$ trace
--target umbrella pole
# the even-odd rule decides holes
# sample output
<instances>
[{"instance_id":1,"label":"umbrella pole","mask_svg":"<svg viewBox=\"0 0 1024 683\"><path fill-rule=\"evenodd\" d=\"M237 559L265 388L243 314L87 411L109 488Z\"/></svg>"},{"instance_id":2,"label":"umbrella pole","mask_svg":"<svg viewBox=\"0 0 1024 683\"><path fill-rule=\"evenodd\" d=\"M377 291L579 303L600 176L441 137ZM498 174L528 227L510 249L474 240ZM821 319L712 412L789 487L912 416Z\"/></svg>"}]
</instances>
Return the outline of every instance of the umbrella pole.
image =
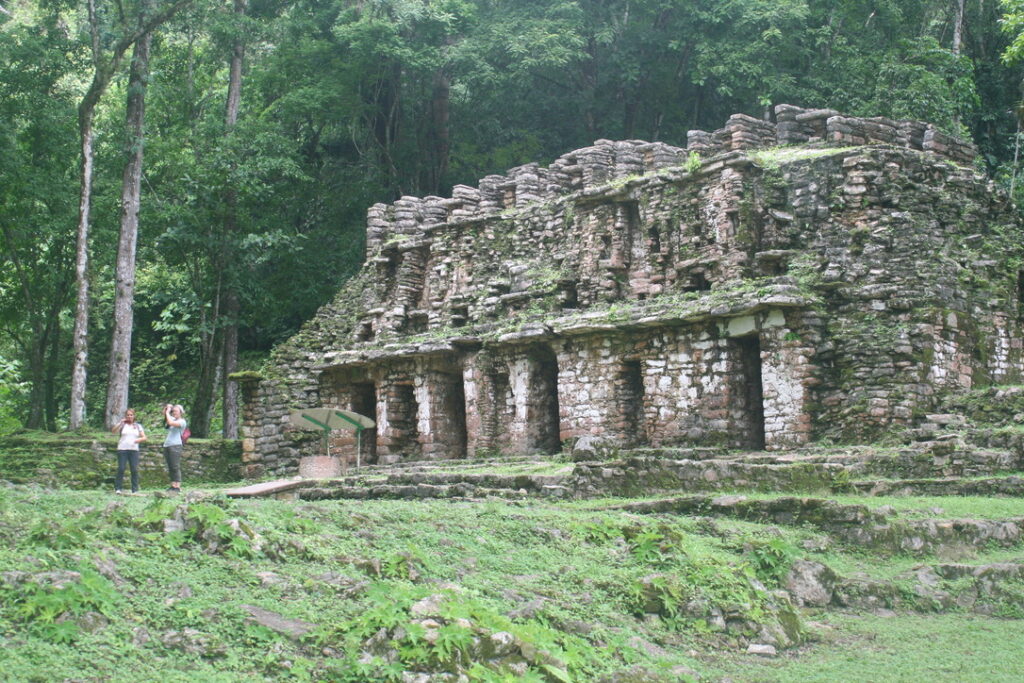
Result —
<instances>
[{"instance_id":1,"label":"umbrella pole","mask_svg":"<svg viewBox=\"0 0 1024 683\"><path fill-rule=\"evenodd\" d=\"M361 464L361 438L362 426L356 429L357 435L357 462L356 467L359 471Z\"/></svg>"}]
</instances>

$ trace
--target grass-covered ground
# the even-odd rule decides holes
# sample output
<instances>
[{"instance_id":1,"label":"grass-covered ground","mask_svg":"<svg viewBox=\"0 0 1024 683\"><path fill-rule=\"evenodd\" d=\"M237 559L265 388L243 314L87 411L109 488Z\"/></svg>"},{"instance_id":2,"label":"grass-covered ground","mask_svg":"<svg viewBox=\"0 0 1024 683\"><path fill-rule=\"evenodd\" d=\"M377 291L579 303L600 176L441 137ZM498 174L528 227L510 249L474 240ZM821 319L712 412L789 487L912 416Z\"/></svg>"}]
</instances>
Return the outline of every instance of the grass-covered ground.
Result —
<instances>
[{"instance_id":1,"label":"grass-covered ground","mask_svg":"<svg viewBox=\"0 0 1024 683\"><path fill-rule=\"evenodd\" d=\"M793 560L821 560L839 572L882 578L897 576L928 559L875 555L863 549L824 544L820 530L719 519L637 514L601 509L617 501L326 501L228 500L209 487L210 497L115 496L107 492L54 490L17 486L0 488L0 675L4 680L205 681L276 680L401 680L401 671L461 671L474 680L711 680L758 681L855 680L1019 680L1024 667L1024 621L955 613L803 611L797 645L768 658L745 652L787 617L775 591ZM994 512L989 499L843 499L848 503L888 504L909 515L940 506L948 517L1021 515L1020 500L1002 499ZM1020 562L1020 553L1006 548L974 553L967 562ZM479 643L507 632L516 648L504 657ZM277 616L280 623L254 618L255 607Z\"/></svg>"}]
</instances>

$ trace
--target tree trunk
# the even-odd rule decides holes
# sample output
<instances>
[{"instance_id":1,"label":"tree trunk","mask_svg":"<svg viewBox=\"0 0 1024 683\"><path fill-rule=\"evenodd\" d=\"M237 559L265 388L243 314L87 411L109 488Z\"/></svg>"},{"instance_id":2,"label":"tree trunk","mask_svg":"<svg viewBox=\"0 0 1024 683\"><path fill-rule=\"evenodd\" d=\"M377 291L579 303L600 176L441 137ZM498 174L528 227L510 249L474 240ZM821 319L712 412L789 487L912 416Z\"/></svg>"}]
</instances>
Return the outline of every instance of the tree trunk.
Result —
<instances>
[{"instance_id":1,"label":"tree trunk","mask_svg":"<svg viewBox=\"0 0 1024 683\"><path fill-rule=\"evenodd\" d=\"M111 428L127 410L130 374L137 242L138 235L144 138L145 96L149 75L149 57L151 34L145 34L136 42L130 71L126 112L128 157L123 173L120 234L117 257L113 328L110 355L106 409L106 427Z\"/></svg>"},{"instance_id":2,"label":"tree trunk","mask_svg":"<svg viewBox=\"0 0 1024 683\"><path fill-rule=\"evenodd\" d=\"M224 382L224 390L222 407L223 429L223 439L237 439L239 434L239 393L237 381L231 380L230 374L237 371L238 365L238 318L240 311L239 300L237 294L233 289L229 289L225 303L225 314L229 321L224 333L223 376Z\"/></svg>"},{"instance_id":3,"label":"tree trunk","mask_svg":"<svg viewBox=\"0 0 1024 683\"><path fill-rule=\"evenodd\" d=\"M952 44L952 54L959 55L961 51L965 11L965 4L966 0L957 0L957 11L954 20L954 26Z\"/></svg>"},{"instance_id":4,"label":"tree trunk","mask_svg":"<svg viewBox=\"0 0 1024 683\"><path fill-rule=\"evenodd\" d=\"M596 109L598 72L597 65L597 46L595 38L590 38L588 42L587 53L588 58L584 61L580 69L580 87L583 97L582 115L586 132L589 140L593 140L597 135L598 129L598 116Z\"/></svg>"},{"instance_id":5,"label":"tree trunk","mask_svg":"<svg viewBox=\"0 0 1024 683\"><path fill-rule=\"evenodd\" d=\"M432 194L438 194L441 190L441 184L448 171L450 152L450 79L443 67L435 72L431 105L431 163L427 190Z\"/></svg>"},{"instance_id":6,"label":"tree trunk","mask_svg":"<svg viewBox=\"0 0 1024 683\"><path fill-rule=\"evenodd\" d=\"M194 402L190 410L191 418L189 424L190 431L198 437L207 437L209 430L211 413L215 400L217 370L222 350L221 333L218 327L221 294L219 286L214 296L213 309L209 316L204 312L200 321L200 360L199 375Z\"/></svg>"},{"instance_id":7,"label":"tree trunk","mask_svg":"<svg viewBox=\"0 0 1024 683\"><path fill-rule=\"evenodd\" d=\"M49 335L49 342L48 357L46 361L45 392L44 392L46 429L54 433L57 429L58 409L56 395L56 380L60 359L60 345L61 329L59 317L59 312L63 307L55 307Z\"/></svg>"},{"instance_id":8,"label":"tree trunk","mask_svg":"<svg viewBox=\"0 0 1024 683\"><path fill-rule=\"evenodd\" d=\"M224 332L223 364L222 368L224 385L222 405L223 438L238 439L238 384L228 377L238 369L238 331L240 308L236 277L229 277L225 293L225 315L227 322ZM229 74L229 82L225 121L228 134L236 127L241 101L242 71L245 50L245 45L240 28L236 29ZM234 187L228 189L226 198L227 208L224 227L229 249L234 250L236 242L234 238L238 230L237 221L237 193ZM244 18L247 8L247 0L234 0L234 11L238 19ZM227 267L231 268L237 263L237 259L229 259Z\"/></svg>"},{"instance_id":9,"label":"tree trunk","mask_svg":"<svg viewBox=\"0 0 1024 683\"><path fill-rule=\"evenodd\" d=\"M35 430L44 428L46 395L44 351L37 343L29 351L29 378L30 382L29 403L29 413L25 425L26 429Z\"/></svg>"},{"instance_id":10,"label":"tree trunk","mask_svg":"<svg viewBox=\"0 0 1024 683\"><path fill-rule=\"evenodd\" d=\"M73 338L73 363L69 423L70 429L78 429L84 424L85 414L86 372L88 353L89 286L88 277L88 239L91 190L93 170L93 105L79 109L79 127L81 143L81 176L79 216L76 245L76 274L77 292Z\"/></svg>"},{"instance_id":11,"label":"tree trunk","mask_svg":"<svg viewBox=\"0 0 1024 683\"><path fill-rule=\"evenodd\" d=\"M94 0L87 0L88 20L92 43L93 79L78 108L79 133L81 142L81 183L79 213L76 247L76 271L77 292L73 344L74 351L69 410L69 427L76 430L84 425L88 345L89 292L88 271L88 240L93 169L93 123L95 107L119 67L125 53L136 41L166 21L191 0L178 0L158 14L138 23L139 27L114 44L109 60L104 61L101 49L100 30Z\"/></svg>"}]
</instances>

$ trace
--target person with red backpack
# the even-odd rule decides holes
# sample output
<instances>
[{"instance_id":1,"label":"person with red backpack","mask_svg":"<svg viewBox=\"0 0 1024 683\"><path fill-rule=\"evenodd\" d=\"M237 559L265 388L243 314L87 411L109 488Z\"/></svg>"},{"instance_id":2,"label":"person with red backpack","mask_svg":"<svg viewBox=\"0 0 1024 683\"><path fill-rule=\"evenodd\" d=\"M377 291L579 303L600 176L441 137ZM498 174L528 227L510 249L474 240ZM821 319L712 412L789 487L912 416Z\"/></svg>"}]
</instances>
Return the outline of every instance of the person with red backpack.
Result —
<instances>
[{"instance_id":1,"label":"person with red backpack","mask_svg":"<svg viewBox=\"0 0 1024 683\"><path fill-rule=\"evenodd\" d=\"M183 418L184 412L182 405L166 404L164 412L165 421L168 427L168 432L163 445L163 449L165 460L168 470L170 481L169 491L177 493L181 491L181 457L184 443L187 439L187 421Z\"/></svg>"}]
</instances>

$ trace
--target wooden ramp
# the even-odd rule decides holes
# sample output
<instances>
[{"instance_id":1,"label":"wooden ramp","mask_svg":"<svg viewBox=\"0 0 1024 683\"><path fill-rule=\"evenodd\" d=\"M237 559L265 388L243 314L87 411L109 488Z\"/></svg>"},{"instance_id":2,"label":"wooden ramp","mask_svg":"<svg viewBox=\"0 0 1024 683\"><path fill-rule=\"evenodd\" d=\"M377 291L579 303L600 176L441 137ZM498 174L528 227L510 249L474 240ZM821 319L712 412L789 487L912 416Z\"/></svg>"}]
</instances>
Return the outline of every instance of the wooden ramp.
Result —
<instances>
[{"instance_id":1,"label":"wooden ramp","mask_svg":"<svg viewBox=\"0 0 1024 683\"><path fill-rule=\"evenodd\" d=\"M226 490L225 495L232 497L270 497L290 499L294 499L297 493L296 489L310 485L310 480L294 479L286 479L260 483L238 488Z\"/></svg>"}]
</instances>

